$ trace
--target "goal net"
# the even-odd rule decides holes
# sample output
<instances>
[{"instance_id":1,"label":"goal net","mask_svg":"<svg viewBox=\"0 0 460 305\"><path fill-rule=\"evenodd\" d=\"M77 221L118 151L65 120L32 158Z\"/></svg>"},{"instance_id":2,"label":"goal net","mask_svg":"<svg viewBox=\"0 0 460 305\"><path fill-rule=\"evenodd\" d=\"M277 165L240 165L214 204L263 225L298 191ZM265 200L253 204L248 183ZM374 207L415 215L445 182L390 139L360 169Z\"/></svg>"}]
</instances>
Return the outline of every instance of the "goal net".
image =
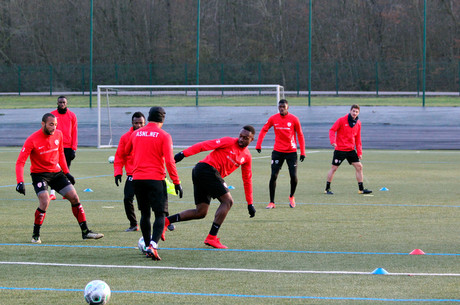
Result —
<instances>
[{"instance_id":1,"label":"goal net","mask_svg":"<svg viewBox=\"0 0 460 305\"><path fill-rule=\"evenodd\" d=\"M98 117L97 132L98 136L97 143L98 148L111 147L116 147L121 136L131 125L131 115L137 111L142 111L147 118L149 108L153 106L172 107L211 106L246 106L277 105L278 101L284 98L284 88L279 85L97 85L97 105Z\"/></svg>"}]
</instances>

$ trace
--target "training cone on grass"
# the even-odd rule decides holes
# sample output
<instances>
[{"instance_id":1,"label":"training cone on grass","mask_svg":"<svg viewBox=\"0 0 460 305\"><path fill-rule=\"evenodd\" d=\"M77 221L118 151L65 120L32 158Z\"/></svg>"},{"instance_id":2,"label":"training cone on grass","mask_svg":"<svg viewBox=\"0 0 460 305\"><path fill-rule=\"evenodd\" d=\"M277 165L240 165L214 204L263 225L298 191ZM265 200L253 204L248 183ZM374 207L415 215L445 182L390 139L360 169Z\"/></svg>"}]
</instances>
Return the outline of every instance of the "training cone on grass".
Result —
<instances>
[{"instance_id":1,"label":"training cone on grass","mask_svg":"<svg viewBox=\"0 0 460 305\"><path fill-rule=\"evenodd\" d=\"M385 187L383 187L379 190L382 191L389 191L389 189Z\"/></svg>"},{"instance_id":2,"label":"training cone on grass","mask_svg":"<svg viewBox=\"0 0 460 305\"><path fill-rule=\"evenodd\" d=\"M93 190L89 188L88 188L83 191L85 192L93 192Z\"/></svg>"},{"instance_id":3,"label":"training cone on grass","mask_svg":"<svg viewBox=\"0 0 460 305\"><path fill-rule=\"evenodd\" d=\"M413 255L423 255L426 253L420 249L414 249L413 251L408 254Z\"/></svg>"},{"instance_id":4,"label":"training cone on grass","mask_svg":"<svg viewBox=\"0 0 460 305\"><path fill-rule=\"evenodd\" d=\"M379 275L386 275L389 273L383 268L376 268L372 273L372 274Z\"/></svg>"}]
</instances>

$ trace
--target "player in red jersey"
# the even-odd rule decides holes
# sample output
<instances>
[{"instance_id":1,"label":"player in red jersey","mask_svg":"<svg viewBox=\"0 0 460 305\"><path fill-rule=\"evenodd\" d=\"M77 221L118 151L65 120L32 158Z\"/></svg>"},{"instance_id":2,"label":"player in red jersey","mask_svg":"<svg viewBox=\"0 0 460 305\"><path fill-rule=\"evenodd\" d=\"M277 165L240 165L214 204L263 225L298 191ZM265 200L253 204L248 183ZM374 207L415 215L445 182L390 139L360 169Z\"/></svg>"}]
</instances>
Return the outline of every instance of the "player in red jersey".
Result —
<instances>
[{"instance_id":1,"label":"player in red jersey","mask_svg":"<svg viewBox=\"0 0 460 305\"><path fill-rule=\"evenodd\" d=\"M360 110L360 106L355 104L351 106L350 113L338 119L329 130L329 137L331 145L335 148L330 171L328 172L325 193L331 195L333 194L330 187L334 175L343 160L347 159L348 163L354 166L356 173L356 178L358 182L358 193L363 194L369 194L373 191L364 188L363 183L363 166L360 160L362 156L361 129L361 123L358 117Z\"/></svg>"},{"instance_id":2,"label":"player in red jersey","mask_svg":"<svg viewBox=\"0 0 460 305\"><path fill-rule=\"evenodd\" d=\"M68 102L66 96L59 96L57 100L57 109L51 112L57 119L58 125L57 129L61 131L63 135L63 142L65 158L68 166L70 169L71 162L75 157L78 144L78 124L76 115L71 111L67 107ZM55 192L52 188L50 194L51 201L56 199Z\"/></svg>"},{"instance_id":3,"label":"player in red jersey","mask_svg":"<svg viewBox=\"0 0 460 305\"><path fill-rule=\"evenodd\" d=\"M149 123L144 127L134 131L126 145L126 154L131 154L133 161L133 169L132 173L134 190L141 213L140 225L147 249L145 251L147 257L151 257L154 260L161 260L157 250L159 241L163 234L163 229L165 225L165 218L168 214L168 198L167 193L165 165L170 177L174 184L176 193L182 198L183 192L177 172L173 155L173 145L171 137L166 131L162 130L165 117L165 110L161 107L151 107L148 118ZM152 228L150 219L152 210L154 212L155 220Z\"/></svg>"},{"instance_id":4,"label":"player in red jersey","mask_svg":"<svg viewBox=\"0 0 460 305\"><path fill-rule=\"evenodd\" d=\"M145 116L140 112L135 112L132 116L132 126L129 131L122 135L118 144L114 162L114 169L115 183L118 187L122 182L123 168L124 166L127 177L124 188L124 197L123 201L126 215L131 225L125 230L126 232L139 231L133 203L134 197L134 192L132 180L132 156L125 153L125 147L132 133L136 130L145 126Z\"/></svg>"},{"instance_id":5,"label":"player in red jersey","mask_svg":"<svg viewBox=\"0 0 460 305\"><path fill-rule=\"evenodd\" d=\"M269 191L270 201L266 208L271 209L275 208L275 197L276 181L285 159L288 166L290 177L290 190L289 201L291 209L295 207L295 193L298 181L297 176L297 146L296 133L298 138L300 149L300 161L303 162L305 158L305 141L300 122L296 116L288 112L288 101L283 99L278 102L279 113L271 116L262 128L256 146L256 150L260 153L264 137L270 128L274 126L275 140L274 148L272 152L271 169L271 177L269 183Z\"/></svg>"},{"instance_id":6,"label":"player in red jersey","mask_svg":"<svg viewBox=\"0 0 460 305\"><path fill-rule=\"evenodd\" d=\"M254 217L256 211L253 205L252 172L252 157L247 147L254 139L255 131L252 126L246 125L241 130L238 138L225 137L223 138L201 142L193 145L183 151L176 154L174 158L176 163L181 161L184 157L188 157L204 151L212 150L212 152L195 166L192 172L192 178L194 186L194 195L196 208L183 211L177 214L168 217L166 221L164 230L171 223L196 219L201 219L206 216L210 205L211 198L218 198L220 205L215 214L214 221L210 231L204 242L207 245L217 248L227 248L225 245L221 244L217 234L220 228L233 204L233 199L223 178L227 176L241 166L242 175L246 199L248 206L250 217Z\"/></svg>"},{"instance_id":7,"label":"player in red jersey","mask_svg":"<svg viewBox=\"0 0 460 305\"><path fill-rule=\"evenodd\" d=\"M57 119L52 113L46 113L42 118L42 128L27 138L18 157L16 164L16 173L17 185L16 190L25 196L24 173L24 168L26 160L30 157L31 164L30 171L33 185L39 201L39 206L35 213L34 227L32 241L34 243L41 243L40 234L40 228L43 223L50 200L48 192L48 185L56 190L70 202L72 207L72 211L80 226L83 239L98 239L103 237L103 234L95 233L88 229L85 213L73 184L75 184L75 179L69 172L65 159L63 147L63 139L62 132L56 129L57 125Z\"/></svg>"}]
</instances>

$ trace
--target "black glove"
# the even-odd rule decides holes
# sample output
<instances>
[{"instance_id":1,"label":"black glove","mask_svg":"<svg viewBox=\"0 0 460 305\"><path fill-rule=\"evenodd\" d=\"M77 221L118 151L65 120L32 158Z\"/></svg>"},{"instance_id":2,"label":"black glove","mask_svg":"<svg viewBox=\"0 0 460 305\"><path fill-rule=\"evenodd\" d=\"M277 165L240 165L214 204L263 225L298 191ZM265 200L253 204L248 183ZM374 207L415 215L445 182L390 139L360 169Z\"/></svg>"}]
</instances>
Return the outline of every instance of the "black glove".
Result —
<instances>
[{"instance_id":1,"label":"black glove","mask_svg":"<svg viewBox=\"0 0 460 305\"><path fill-rule=\"evenodd\" d=\"M179 162L185 157L183 152L182 151L178 153L174 156L175 163L178 163Z\"/></svg>"},{"instance_id":2,"label":"black glove","mask_svg":"<svg viewBox=\"0 0 460 305\"><path fill-rule=\"evenodd\" d=\"M122 175L116 175L115 178L115 182L116 186L119 186L119 182L121 185L122 179Z\"/></svg>"},{"instance_id":3,"label":"black glove","mask_svg":"<svg viewBox=\"0 0 460 305\"><path fill-rule=\"evenodd\" d=\"M181 184L176 184L175 187L175 191L178 196L179 194L179 198L182 198L183 196L183 190Z\"/></svg>"},{"instance_id":4,"label":"black glove","mask_svg":"<svg viewBox=\"0 0 460 305\"><path fill-rule=\"evenodd\" d=\"M68 173L66 174L65 174L67 178L71 183L73 185L75 185L75 180L73 176L69 173Z\"/></svg>"},{"instance_id":5,"label":"black glove","mask_svg":"<svg viewBox=\"0 0 460 305\"><path fill-rule=\"evenodd\" d=\"M70 160L74 160L76 155L76 151L75 150L71 150L70 159Z\"/></svg>"},{"instance_id":6,"label":"black glove","mask_svg":"<svg viewBox=\"0 0 460 305\"><path fill-rule=\"evenodd\" d=\"M19 182L21 183L18 183L16 187L16 191L20 193L21 194L25 195L25 187L23 182Z\"/></svg>"},{"instance_id":7,"label":"black glove","mask_svg":"<svg viewBox=\"0 0 460 305\"><path fill-rule=\"evenodd\" d=\"M305 159L305 155L300 155L300 162L303 162Z\"/></svg>"},{"instance_id":8,"label":"black glove","mask_svg":"<svg viewBox=\"0 0 460 305\"><path fill-rule=\"evenodd\" d=\"M251 219L252 218L255 216L256 210L253 205L254 204L250 204L249 206L248 204L248 211Z\"/></svg>"},{"instance_id":9,"label":"black glove","mask_svg":"<svg viewBox=\"0 0 460 305\"><path fill-rule=\"evenodd\" d=\"M256 149L258 153L261 153L261 149Z\"/></svg>"}]
</instances>

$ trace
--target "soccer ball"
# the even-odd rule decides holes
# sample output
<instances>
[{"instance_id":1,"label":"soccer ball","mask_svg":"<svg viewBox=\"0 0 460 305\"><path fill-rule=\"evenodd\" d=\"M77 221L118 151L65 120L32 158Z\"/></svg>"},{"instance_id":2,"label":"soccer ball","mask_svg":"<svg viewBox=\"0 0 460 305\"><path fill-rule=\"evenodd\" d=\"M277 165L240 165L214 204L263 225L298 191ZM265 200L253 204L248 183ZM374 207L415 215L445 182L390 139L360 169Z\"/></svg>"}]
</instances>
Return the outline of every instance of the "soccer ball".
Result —
<instances>
[{"instance_id":1,"label":"soccer ball","mask_svg":"<svg viewBox=\"0 0 460 305\"><path fill-rule=\"evenodd\" d=\"M93 280L87 284L84 291L84 295L85 299L88 304L106 304L109 300L111 295L111 291L109 285L103 281L101 280Z\"/></svg>"},{"instance_id":2,"label":"soccer ball","mask_svg":"<svg viewBox=\"0 0 460 305\"><path fill-rule=\"evenodd\" d=\"M114 164L115 157L113 156L109 156L108 161L108 162L112 164L113 162Z\"/></svg>"},{"instance_id":3,"label":"soccer ball","mask_svg":"<svg viewBox=\"0 0 460 305\"><path fill-rule=\"evenodd\" d=\"M143 252L145 248L145 244L143 236L141 236L138 241L138 249L142 252Z\"/></svg>"},{"instance_id":4,"label":"soccer ball","mask_svg":"<svg viewBox=\"0 0 460 305\"><path fill-rule=\"evenodd\" d=\"M143 236L141 236L138 241L138 248L141 252L142 253L144 254L145 252L144 253L145 249L145 242Z\"/></svg>"}]
</instances>

